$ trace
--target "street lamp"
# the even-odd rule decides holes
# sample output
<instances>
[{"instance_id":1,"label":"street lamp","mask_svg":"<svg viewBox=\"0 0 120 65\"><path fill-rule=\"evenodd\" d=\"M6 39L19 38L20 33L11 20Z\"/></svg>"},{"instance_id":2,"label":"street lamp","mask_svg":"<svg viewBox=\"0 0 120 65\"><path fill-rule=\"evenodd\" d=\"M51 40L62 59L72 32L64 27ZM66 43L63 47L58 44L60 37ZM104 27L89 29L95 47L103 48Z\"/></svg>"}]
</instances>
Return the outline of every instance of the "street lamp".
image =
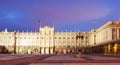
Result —
<instances>
[{"instance_id":1,"label":"street lamp","mask_svg":"<svg viewBox=\"0 0 120 65\"><path fill-rule=\"evenodd\" d=\"M16 54L16 31L14 34L14 39L15 37L14 42L14 54Z\"/></svg>"},{"instance_id":2,"label":"street lamp","mask_svg":"<svg viewBox=\"0 0 120 65\"><path fill-rule=\"evenodd\" d=\"M82 40L83 39L83 35L81 35L80 31L76 37L76 42L78 39L82 39L78 42L79 44L79 47L81 47ZM81 43L79 43L79 42L80 42Z\"/></svg>"}]
</instances>

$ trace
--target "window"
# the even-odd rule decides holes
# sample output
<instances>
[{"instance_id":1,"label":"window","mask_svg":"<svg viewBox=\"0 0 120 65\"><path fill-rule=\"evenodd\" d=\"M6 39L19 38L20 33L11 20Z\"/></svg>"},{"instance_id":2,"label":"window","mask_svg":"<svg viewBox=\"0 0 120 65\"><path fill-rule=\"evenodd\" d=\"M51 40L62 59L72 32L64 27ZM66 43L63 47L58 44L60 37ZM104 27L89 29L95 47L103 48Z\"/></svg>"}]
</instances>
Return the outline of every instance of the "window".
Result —
<instances>
[{"instance_id":1,"label":"window","mask_svg":"<svg viewBox=\"0 0 120 65\"><path fill-rule=\"evenodd\" d=\"M119 30L119 39L120 37L120 28Z\"/></svg>"},{"instance_id":2,"label":"window","mask_svg":"<svg viewBox=\"0 0 120 65\"><path fill-rule=\"evenodd\" d=\"M113 27L112 32L112 40L114 40L116 35L115 30Z\"/></svg>"},{"instance_id":3,"label":"window","mask_svg":"<svg viewBox=\"0 0 120 65\"><path fill-rule=\"evenodd\" d=\"M93 36L96 37L96 35Z\"/></svg>"},{"instance_id":4,"label":"window","mask_svg":"<svg viewBox=\"0 0 120 65\"><path fill-rule=\"evenodd\" d=\"M39 39L39 37L36 38Z\"/></svg>"},{"instance_id":5,"label":"window","mask_svg":"<svg viewBox=\"0 0 120 65\"><path fill-rule=\"evenodd\" d=\"M43 39L43 37L40 38Z\"/></svg>"},{"instance_id":6,"label":"window","mask_svg":"<svg viewBox=\"0 0 120 65\"><path fill-rule=\"evenodd\" d=\"M11 37L8 38L11 39Z\"/></svg>"},{"instance_id":7,"label":"window","mask_svg":"<svg viewBox=\"0 0 120 65\"><path fill-rule=\"evenodd\" d=\"M58 38L61 39L61 37Z\"/></svg>"},{"instance_id":8,"label":"window","mask_svg":"<svg viewBox=\"0 0 120 65\"><path fill-rule=\"evenodd\" d=\"M57 39L57 37L54 38Z\"/></svg>"},{"instance_id":9,"label":"window","mask_svg":"<svg viewBox=\"0 0 120 65\"><path fill-rule=\"evenodd\" d=\"M74 37L71 38L74 39Z\"/></svg>"},{"instance_id":10,"label":"window","mask_svg":"<svg viewBox=\"0 0 120 65\"><path fill-rule=\"evenodd\" d=\"M69 38L70 37L66 38L69 39Z\"/></svg>"}]
</instances>

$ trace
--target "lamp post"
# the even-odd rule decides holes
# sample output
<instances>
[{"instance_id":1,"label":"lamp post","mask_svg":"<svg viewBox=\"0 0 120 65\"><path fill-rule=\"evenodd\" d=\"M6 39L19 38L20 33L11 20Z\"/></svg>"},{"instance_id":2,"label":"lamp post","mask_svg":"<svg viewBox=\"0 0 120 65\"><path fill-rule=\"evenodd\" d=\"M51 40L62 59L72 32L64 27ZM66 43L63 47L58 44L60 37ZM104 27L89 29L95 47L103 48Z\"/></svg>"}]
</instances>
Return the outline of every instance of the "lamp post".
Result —
<instances>
[{"instance_id":1,"label":"lamp post","mask_svg":"<svg viewBox=\"0 0 120 65\"><path fill-rule=\"evenodd\" d=\"M81 39L79 42L76 43L79 43L79 49L81 46L82 40L83 39L83 35L80 34L80 31L76 37L76 41L80 39Z\"/></svg>"},{"instance_id":2,"label":"lamp post","mask_svg":"<svg viewBox=\"0 0 120 65\"><path fill-rule=\"evenodd\" d=\"M16 31L14 34L14 54L16 54Z\"/></svg>"}]
</instances>

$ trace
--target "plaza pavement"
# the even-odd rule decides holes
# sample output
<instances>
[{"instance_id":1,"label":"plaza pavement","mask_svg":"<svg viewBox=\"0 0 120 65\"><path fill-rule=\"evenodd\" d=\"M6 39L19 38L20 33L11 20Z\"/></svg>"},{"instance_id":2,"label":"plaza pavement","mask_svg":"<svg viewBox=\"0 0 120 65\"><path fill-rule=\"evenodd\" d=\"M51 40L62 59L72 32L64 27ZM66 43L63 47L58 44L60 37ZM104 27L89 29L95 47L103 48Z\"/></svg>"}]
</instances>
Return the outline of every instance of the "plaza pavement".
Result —
<instances>
[{"instance_id":1,"label":"plaza pavement","mask_svg":"<svg viewBox=\"0 0 120 65\"><path fill-rule=\"evenodd\" d=\"M120 57L107 56L97 56L89 55L85 55L85 57L95 60L104 60L102 61L107 60L120 60Z\"/></svg>"},{"instance_id":2,"label":"plaza pavement","mask_svg":"<svg viewBox=\"0 0 120 65\"><path fill-rule=\"evenodd\" d=\"M83 58L76 58L75 55L57 55L53 56L43 59L44 60L86 60Z\"/></svg>"},{"instance_id":3,"label":"plaza pavement","mask_svg":"<svg viewBox=\"0 0 120 65\"><path fill-rule=\"evenodd\" d=\"M107 65L114 65L112 64L116 65L120 65L120 57L115 57L101 56L86 55L83 55L83 56L79 58L75 57L75 56L74 54L70 54L64 55L65 54L61 55L20 55L6 54L0 54L0 65L97 65L97 64L101 65L105 65L107 62Z\"/></svg>"},{"instance_id":4,"label":"plaza pavement","mask_svg":"<svg viewBox=\"0 0 120 65\"><path fill-rule=\"evenodd\" d=\"M32 63L28 65L107 65L105 64L110 65L120 65L120 63Z\"/></svg>"},{"instance_id":5,"label":"plaza pavement","mask_svg":"<svg viewBox=\"0 0 120 65\"><path fill-rule=\"evenodd\" d=\"M0 60L10 60L23 58L31 57L33 55L29 56L31 55L22 55L10 54L1 54L0 56Z\"/></svg>"},{"instance_id":6,"label":"plaza pavement","mask_svg":"<svg viewBox=\"0 0 120 65\"><path fill-rule=\"evenodd\" d=\"M44 59L42 60L120 60L120 57L112 57L104 56L100 56L86 55L82 55L82 57L78 58L74 56L76 55L54 55L56 56L52 56Z\"/></svg>"}]
</instances>

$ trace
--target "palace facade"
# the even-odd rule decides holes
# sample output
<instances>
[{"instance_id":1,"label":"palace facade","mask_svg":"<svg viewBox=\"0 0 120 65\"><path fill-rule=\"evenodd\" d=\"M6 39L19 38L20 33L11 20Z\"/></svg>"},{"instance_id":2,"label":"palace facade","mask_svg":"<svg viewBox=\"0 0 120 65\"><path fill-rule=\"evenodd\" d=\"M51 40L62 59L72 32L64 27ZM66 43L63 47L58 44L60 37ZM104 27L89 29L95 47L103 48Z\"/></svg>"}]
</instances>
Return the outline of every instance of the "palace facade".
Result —
<instances>
[{"instance_id":1,"label":"palace facade","mask_svg":"<svg viewBox=\"0 0 120 65\"><path fill-rule=\"evenodd\" d=\"M54 31L54 27L51 27L47 25L43 27L40 27L39 32L15 32L17 31L12 32L8 32L6 28L4 31L0 32L0 46L5 48L1 49L3 48L0 48L0 52L3 52L3 50L9 52L19 54L61 54L74 53L79 49L85 47L92 46L96 45L101 44L104 42L107 42L113 40L120 39L120 21L114 22L111 21L107 23L96 30L92 30L89 32L66 32L68 31L64 32L56 32ZM4 50L5 49L7 50Z\"/></svg>"},{"instance_id":2,"label":"palace facade","mask_svg":"<svg viewBox=\"0 0 120 65\"><path fill-rule=\"evenodd\" d=\"M96 30L91 30L89 33L89 42L90 46L89 44L90 47L89 50L90 48L89 52L95 54L93 53L97 54L112 55L120 55L120 20L116 21L110 21L102 26Z\"/></svg>"},{"instance_id":3,"label":"palace facade","mask_svg":"<svg viewBox=\"0 0 120 65\"><path fill-rule=\"evenodd\" d=\"M5 46L6 49L11 52L15 52L19 54L50 54L57 53L62 54L60 53L64 54L69 53L74 53L76 49L76 47L85 46L87 46L87 42L88 43L86 39L85 38L87 37L85 32L54 32L54 27L50 27L47 25L43 27L40 27L40 28L39 32L8 32L6 28L4 31L0 32L0 44L1 46ZM75 37L78 37L76 36L80 34L83 37L78 39Z\"/></svg>"},{"instance_id":4,"label":"palace facade","mask_svg":"<svg viewBox=\"0 0 120 65\"><path fill-rule=\"evenodd\" d=\"M102 26L96 30L91 30L89 33L89 41L90 45L96 45L100 44L104 42L108 42L113 40L117 40L120 39L120 20L115 22L110 21Z\"/></svg>"}]
</instances>

